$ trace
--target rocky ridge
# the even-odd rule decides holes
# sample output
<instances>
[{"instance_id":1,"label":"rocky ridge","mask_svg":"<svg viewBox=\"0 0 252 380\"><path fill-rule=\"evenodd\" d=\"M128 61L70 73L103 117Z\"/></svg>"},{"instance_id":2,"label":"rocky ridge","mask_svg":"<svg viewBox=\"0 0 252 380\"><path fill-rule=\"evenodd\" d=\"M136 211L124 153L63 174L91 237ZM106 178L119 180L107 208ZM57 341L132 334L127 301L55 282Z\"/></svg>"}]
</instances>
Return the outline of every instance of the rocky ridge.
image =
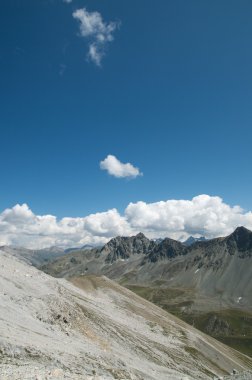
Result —
<instances>
[{"instance_id":1,"label":"rocky ridge","mask_svg":"<svg viewBox=\"0 0 252 380\"><path fill-rule=\"evenodd\" d=\"M54 261L41 267L45 272L57 277L71 277L81 274L103 274L112 279L130 284L151 284L158 280L170 287L184 287L195 289L201 294L212 296L223 295L223 302L234 304L238 307L242 305L252 309L252 275L250 262L252 255L252 232L242 227L238 227L233 233L226 237L196 242L190 246L186 246L175 240L167 238L158 243L147 239L142 233L132 237L118 237L110 240L103 248L86 251L77 251Z\"/></svg>"}]
</instances>

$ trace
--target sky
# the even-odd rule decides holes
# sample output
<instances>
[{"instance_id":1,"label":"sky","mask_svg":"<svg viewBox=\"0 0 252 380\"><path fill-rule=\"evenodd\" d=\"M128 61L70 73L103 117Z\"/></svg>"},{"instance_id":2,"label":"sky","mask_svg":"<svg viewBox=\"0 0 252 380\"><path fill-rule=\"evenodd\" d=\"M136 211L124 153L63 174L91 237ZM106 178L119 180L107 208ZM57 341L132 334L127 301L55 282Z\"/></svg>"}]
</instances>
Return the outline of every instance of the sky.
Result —
<instances>
[{"instance_id":1,"label":"sky","mask_svg":"<svg viewBox=\"0 0 252 380\"><path fill-rule=\"evenodd\" d=\"M251 172L252 150L252 5L251 1L160 0L154 3L148 0L129 1L107 0L2 0L0 18L1 38L0 61L0 134L1 138L0 159L0 244L10 244L38 247L53 245L72 246L92 243L100 244L117 235L129 235L141 231L150 237L168 236L182 240L190 235L212 237L228 234L239 224L252 229L252 179Z\"/></svg>"}]
</instances>

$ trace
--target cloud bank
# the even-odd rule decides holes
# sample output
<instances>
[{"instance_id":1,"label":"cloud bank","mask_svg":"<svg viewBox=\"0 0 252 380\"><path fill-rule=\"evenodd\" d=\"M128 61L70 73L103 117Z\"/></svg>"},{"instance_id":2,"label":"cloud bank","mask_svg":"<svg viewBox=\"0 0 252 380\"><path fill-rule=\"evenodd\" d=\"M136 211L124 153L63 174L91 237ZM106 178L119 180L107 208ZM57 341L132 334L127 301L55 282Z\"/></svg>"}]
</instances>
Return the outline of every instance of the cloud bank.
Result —
<instances>
[{"instance_id":1,"label":"cloud bank","mask_svg":"<svg viewBox=\"0 0 252 380\"><path fill-rule=\"evenodd\" d=\"M98 66L101 66L101 62L105 54L108 43L112 42L114 38L113 34L119 26L119 24L115 22L111 22L107 23L103 21L101 14L98 12L88 12L85 7L77 10L72 14L74 18L79 21L79 27L80 35L84 38L88 39L89 42L88 47L88 51L87 58L89 59Z\"/></svg>"},{"instance_id":2,"label":"cloud bank","mask_svg":"<svg viewBox=\"0 0 252 380\"><path fill-rule=\"evenodd\" d=\"M56 245L64 247L80 246L86 244L105 244L110 238L120 235L133 235L141 231L150 238L163 237L167 236L173 238L183 240L190 235L198 236L202 235L208 238L228 235L238 226L244 226L252 230L252 212L245 212L238 206L233 207L223 202L222 198L206 195L199 195L190 200L170 200L153 203L138 202L129 204L122 215L115 209L76 218L66 217L59 220L53 215L37 215L25 204L6 209L0 214L0 245L10 244L22 246L29 248L41 248Z\"/></svg>"},{"instance_id":3,"label":"cloud bank","mask_svg":"<svg viewBox=\"0 0 252 380\"><path fill-rule=\"evenodd\" d=\"M117 178L136 178L137 176L141 176L142 174L138 168L133 166L130 162L125 164L119 161L116 157L112 155L108 155L104 160L100 162L100 167L102 170L106 170L109 174Z\"/></svg>"}]
</instances>

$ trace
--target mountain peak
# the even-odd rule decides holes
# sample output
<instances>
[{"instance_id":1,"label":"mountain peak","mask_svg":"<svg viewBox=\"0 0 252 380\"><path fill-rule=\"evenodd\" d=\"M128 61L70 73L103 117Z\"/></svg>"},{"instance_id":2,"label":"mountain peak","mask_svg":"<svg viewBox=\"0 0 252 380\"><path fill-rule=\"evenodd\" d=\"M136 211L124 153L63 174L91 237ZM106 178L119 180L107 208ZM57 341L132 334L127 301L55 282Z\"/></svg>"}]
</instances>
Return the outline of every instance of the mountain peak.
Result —
<instances>
[{"instance_id":1,"label":"mountain peak","mask_svg":"<svg viewBox=\"0 0 252 380\"><path fill-rule=\"evenodd\" d=\"M151 248L155 243L149 240L144 234L140 232L137 235L129 237L118 237L110 240L101 250L108 252L108 255L105 261L111 263L117 260L117 259L126 260L130 258L130 256L137 254L144 254L144 255L148 254Z\"/></svg>"},{"instance_id":2,"label":"mountain peak","mask_svg":"<svg viewBox=\"0 0 252 380\"><path fill-rule=\"evenodd\" d=\"M239 236L241 236L247 234L251 234L252 232L248 229L243 226L238 226L240 227L237 227L234 231L232 235Z\"/></svg>"},{"instance_id":3,"label":"mountain peak","mask_svg":"<svg viewBox=\"0 0 252 380\"><path fill-rule=\"evenodd\" d=\"M196 238L197 237L190 236L190 237L186 239L188 240L183 241L183 244L187 246L190 246L195 243L198 242L206 241L207 239L203 236Z\"/></svg>"},{"instance_id":4,"label":"mountain peak","mask_svg":"<svg viewBox=\"0 0 252 380\"><path fill-rule=\"evenodd\" d=\"M135 237L139 239L146 239L146 236L141 232L139 232Z\"/></svg>"},{"instance_id":5,"label":"mountain peak","mask_svg":"<svg viewBox=\"0 0 252 380\"><path fill-rule=\"evenodd\" d=\"M235 243L235 244L240 251L247 251L251 249L252 249L252 232L246 228L242 226L238 227L235 230L228 238L229 241Z\"/></svg>"}]
</instances>

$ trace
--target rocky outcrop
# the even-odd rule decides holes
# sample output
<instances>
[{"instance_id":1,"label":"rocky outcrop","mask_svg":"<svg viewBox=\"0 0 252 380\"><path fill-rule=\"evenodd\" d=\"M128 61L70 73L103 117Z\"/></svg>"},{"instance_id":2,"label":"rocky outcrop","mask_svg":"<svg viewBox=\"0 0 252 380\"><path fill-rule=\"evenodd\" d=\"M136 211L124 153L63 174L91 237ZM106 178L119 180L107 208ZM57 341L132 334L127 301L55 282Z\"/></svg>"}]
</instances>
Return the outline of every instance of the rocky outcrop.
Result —
<instances>
[{"instance_id":1,"label":"rocky outcrop","mask_svg":"<svg viewBox=\"0 0 252 380\"><path fill-rule=\"evenodd\" d=\"M150 240L144 235L144 234L140 233L135 236L129 237L117 237L112 239L101 249L101 253L107 254L105 262L108 263L112 263L119 259L127 260L132 255L147 255L152 251L155 246L155 242Z\"/></svg>"},{"instance_id":2,"label":"rocky outcrop","mask_svg":"<svg viewBox=\"0 0 252 380\"><path fill-rule=\"evenodd\" d=\"M172 259L180 255L183 255L186 251L186 250L185 246L181 243L175 240L167 238L165 238L162 242L157 245L155 245L153 249L149 254L147 258L147 261L154 262L152 263L159 261L159 260Z\"/></svg>"},{"instance_id":3,"label":"rocky outcrop","mask_svg":"<svg viewBox=\"0 0 252 380\"><path fill-rule=\"evenodd\" d=\"M244 227L238 227L232 234L225 239L226 244L229 252L232 256L234 254L238 254L240 258L251 257L252 255L252 232L247 229Z\"/></svg>"},{"instance_id":4,"label":"rocky outcrop","mask_svg":"<svg viewBox=\"0 0 252 380\"><path fill-rule=\"evenodd\" d=\"M214 336L228 336L232 334L232 330L228 322L225 320L221 318L220 318L216 315L211 315L207 321L205 326L205 330L209 335Z\"/></svg>"}]
</instances>

